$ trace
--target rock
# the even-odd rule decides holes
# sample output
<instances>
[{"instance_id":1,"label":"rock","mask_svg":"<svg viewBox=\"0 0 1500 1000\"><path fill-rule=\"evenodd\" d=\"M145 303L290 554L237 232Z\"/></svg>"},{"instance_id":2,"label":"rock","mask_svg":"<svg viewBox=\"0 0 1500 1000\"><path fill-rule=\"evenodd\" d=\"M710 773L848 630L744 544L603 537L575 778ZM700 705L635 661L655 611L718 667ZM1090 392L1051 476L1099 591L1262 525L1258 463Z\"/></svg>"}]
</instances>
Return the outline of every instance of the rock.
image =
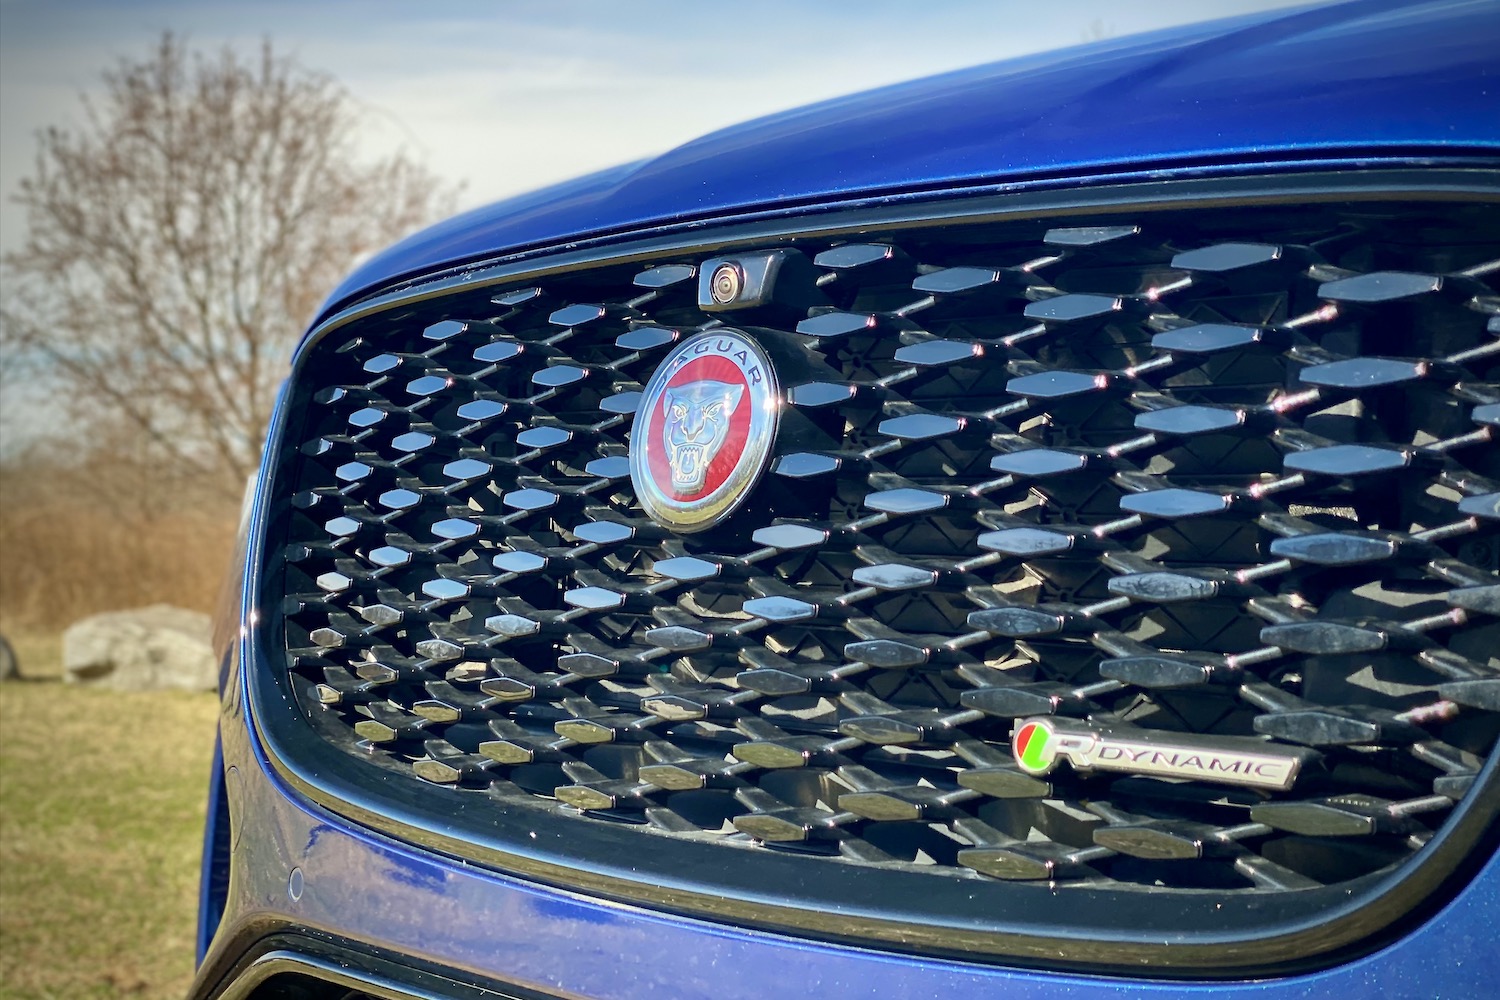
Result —
<instances>
[{"instance_id":1,"label":"rock","mask_svg":"<svg viewBox=\"0 0 1500 1000\"><path fill-rule=\"evenodd\" d=\"M146 608L98 614L74 623L63 634L63 667L67 683L86 683L123 691L177 690L216 690L219 673L210 640L211 622L208 615L167 605L154 605Z\"/></svg>"},{"instance_id":2,"label":"rock","mask_svg":"<svg viewBox=\"0 0 1500 1000\"><path fill-rule=\"evenodd\" d=\"M11 680L20 676L18 662L13 648L3 635L0 635L0 681Z\"/></svg>"}]
</instances>

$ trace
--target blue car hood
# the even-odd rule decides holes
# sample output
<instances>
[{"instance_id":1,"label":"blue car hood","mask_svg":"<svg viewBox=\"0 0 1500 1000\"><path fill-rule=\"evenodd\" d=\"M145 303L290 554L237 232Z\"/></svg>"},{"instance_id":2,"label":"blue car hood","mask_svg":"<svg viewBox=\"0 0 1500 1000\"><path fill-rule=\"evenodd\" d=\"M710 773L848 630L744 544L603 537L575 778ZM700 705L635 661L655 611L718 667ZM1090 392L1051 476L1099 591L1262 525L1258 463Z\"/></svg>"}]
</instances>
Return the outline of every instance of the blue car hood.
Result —
<instances>
[{"instance_id":1,"label":"blue car hood","mask_svg":"<svg viewBox=\"0 0 1500 1000\"><path fill-rule=\"evenodd\" d=\"M1438 0L1421 4L1374 2L1296 9L1214 22L1009 60L837 99L727 128L648 159L477 209L420 232L365 262L326 302L324 314L383 284L412 274L525 249L627 230L752 212L767 206L871 198L897 192L932 191L1061 177L1106 177L1112 173L1198 164L1262 164L1319 158L1494 154L1500 146L1500 9L1494 0Z\"/></svg>"}]
</instances>

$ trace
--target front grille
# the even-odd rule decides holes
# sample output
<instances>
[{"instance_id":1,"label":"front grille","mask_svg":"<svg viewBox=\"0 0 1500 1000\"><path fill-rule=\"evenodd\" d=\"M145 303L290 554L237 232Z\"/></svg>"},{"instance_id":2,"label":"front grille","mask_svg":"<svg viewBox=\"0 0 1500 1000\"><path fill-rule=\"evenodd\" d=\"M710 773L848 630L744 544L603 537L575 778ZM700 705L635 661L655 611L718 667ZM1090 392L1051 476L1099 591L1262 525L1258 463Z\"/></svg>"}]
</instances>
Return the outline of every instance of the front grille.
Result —
<instances>
[{"instance_id":1,"label":"front grille","mask_svg":"<svg viewBox=\"0 0 1500 1000\"><path fill-rule=\"evenodd\" d=\"M671 867L673 852L712 846L722 870L754 873L766 859L790 856L832 895L885 871L956 884L1003 931L1028 901L1070 890L1152 892L1140 925L1171 924L1174 900L1261 900L1373 884L1418 858L1473 787L1500 725L1497 559L1500 308L1496 211L1487 205L1387 202L1177 210L904 228L734 250L791 250L771 301L743 313L699 308L699 270L722 248L585 268L387 309L332 330L305 353L294 384L272 515L266 587L283 612L286 684L328 755L349 755L405 803L416 786L447 786L425 806L482 830L487 817L551 814L578 828L602 829L622 853ZM742 510L707 532L675 535L644 516L631 491L628 433L642 386L675 343L723 326L746 332L775 357L786 401L772 462ZM1018 768L1010 742L1022 720L1056 718L1192 745L1204 736L1300 754L1303 769L1288 791L1063 765L1042 776Z\"/></svg>"}]
</instances>

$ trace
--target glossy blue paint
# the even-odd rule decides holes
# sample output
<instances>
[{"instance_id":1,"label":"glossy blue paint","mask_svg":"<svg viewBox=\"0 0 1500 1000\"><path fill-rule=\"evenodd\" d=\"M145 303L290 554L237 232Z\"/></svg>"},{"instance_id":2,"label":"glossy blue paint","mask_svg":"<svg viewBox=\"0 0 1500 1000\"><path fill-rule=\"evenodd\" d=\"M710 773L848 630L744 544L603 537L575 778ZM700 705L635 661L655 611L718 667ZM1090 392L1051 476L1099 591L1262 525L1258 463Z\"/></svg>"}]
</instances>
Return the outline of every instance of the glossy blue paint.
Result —
<instances>
[{"instance_id":1,"label":"glossy blue paint","mask_svg":"<svg viewBox=\"0 0 1500 1000\"><path fill-rule=\"evenodd\" d=\"M1083 183L1126 171L1220 164L1255 170L1298 159L1500 154L1500 4L1492 0L1438 0L1417 4L1378 0L1254 15L1035 55L899 85L779 114L714 133L664 154L470 212L411 237L365 263L332 294L324 312L405 274L528 248L637 228L729 216L768 206L875 198L885 195L1067 178Z\"/></svg>"},{"instance_id":2,"label":"glossy blue paint","mask_svg":"<svg viewBox=\"0 0 1500 1000\"><path fill-rule=\"evenodd\" d=\"M202 961L217 929L223 906L225 882L220 873L227 871L228 855L227 803L224 798L224 769L221 742L216 739L208 790L203 849L200 862L200 879L195 956L198 962Z\"/></svg>"},{"instance_id":3,"label":"glossy blue paint","mask_svg":"<svg viewBox=\"0 0 1500 1000\"><path fill-rule=\"evenodd\" d=\"M1493 915L1500 906L1500 859L1495 859L1436 917L1381 952L1318 974L1257 982L1202 985L1042 973L919 958L807 941L656 913L542 887L409 847L361 830L303 801L277 779L240 710L226 721L225 758L243 776L230 806L244 833L235 853L237 866L216 946L230 955L250 937L283 927L322 929L357 943L537 990L569 996L653 999L703 997L718 1000L797 996L986 997L1093 1000L1213 994L1223 1000L1288 1000L1292 998L1480 996L1500 977L1500 954L1493 946ZM290 889L294 870L301 873L297 899Z\"/></svg>"},{"instance_id":4,"label":"glossy blue paint","mask_svg":"<svg viewBox=\"0 0 1500 1000\"><path fill-rule=\"evenodd\" d=\"M826 103L725 130L665 154L462 215L394 247L361 267L329 300L329 308L406 274L572 240L748 213L758 209L1059 181L1085 183L1148 170L1216 166L1254 171L1305 160L1500 154L1500 2L1463 0L1412 5L1377 2L1268 14L1029 57ZM1229 1000L1364 996L1486 996L1500 976L1492 930L1500 910L1500 858L1494 858L1443 910L1382 951L1316 974L1250 983L1188 984L1051 974L892 954L710 924L542 887L381 837L308 803L276 778L250 724L240 662L253 670L276 669L262 649L249 600L238 609L246 628L233 643L233 681L224 689L223 764L237 768L237 780L222 789L239 838L222 918L207 952L204 977L260 935L285 927L320 930L450 968L571 996L653 997L890 996L1137 998L1209 994ZM266 500L263 490L252 521L247 566L258 566ZM300 871L300 894L288 891L293 869ZM271 447L259 481L269 483Z\"/></svg>"}]
</instances>

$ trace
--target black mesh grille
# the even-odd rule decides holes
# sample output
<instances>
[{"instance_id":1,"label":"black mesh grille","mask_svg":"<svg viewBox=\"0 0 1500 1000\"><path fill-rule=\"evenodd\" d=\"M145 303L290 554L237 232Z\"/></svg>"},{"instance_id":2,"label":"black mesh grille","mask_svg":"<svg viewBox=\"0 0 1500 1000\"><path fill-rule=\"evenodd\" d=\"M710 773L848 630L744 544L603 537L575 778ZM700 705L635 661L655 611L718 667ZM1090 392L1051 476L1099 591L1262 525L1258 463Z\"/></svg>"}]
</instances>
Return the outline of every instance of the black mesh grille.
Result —
<instances>
[{"instance_id":1,"label":"black mesh grille","mask_svg":"<svg viewBox=\"0 0 1500 1000\"><path fill-rule=\"evenodd\" d=\"M772 300L750 311L703 312L697 271L712 252L555 275L535 286L471 292L377 314L336 330L311 349L295 385L268 575L284 610L288 678L310 722L340 752L495 811L531 806L615 826L622 850L651 834L733 845L722 864L753 867L764 852L790 852L985 884L1046 879L1062 885L1281 893L1354 880L1412 859L1465 795L1496 738L1500 694L1497 559L1500 310L1496 213L1485 205L1386 204L1149 212L1138 220L1079 218L903 230L840 243L791 241ZM631 493L627 438L640 389L673 344L724 324L749 333L775 357L787 400L773 463L740 513L703 534L675 535L643 516ZM1018 769L1009 744L1018 720L1053 715L1191 742L1205 735L1308 754L1295 786L1283 792L1062 766L1041 778Z\"/></svg>"}]
</instances>

